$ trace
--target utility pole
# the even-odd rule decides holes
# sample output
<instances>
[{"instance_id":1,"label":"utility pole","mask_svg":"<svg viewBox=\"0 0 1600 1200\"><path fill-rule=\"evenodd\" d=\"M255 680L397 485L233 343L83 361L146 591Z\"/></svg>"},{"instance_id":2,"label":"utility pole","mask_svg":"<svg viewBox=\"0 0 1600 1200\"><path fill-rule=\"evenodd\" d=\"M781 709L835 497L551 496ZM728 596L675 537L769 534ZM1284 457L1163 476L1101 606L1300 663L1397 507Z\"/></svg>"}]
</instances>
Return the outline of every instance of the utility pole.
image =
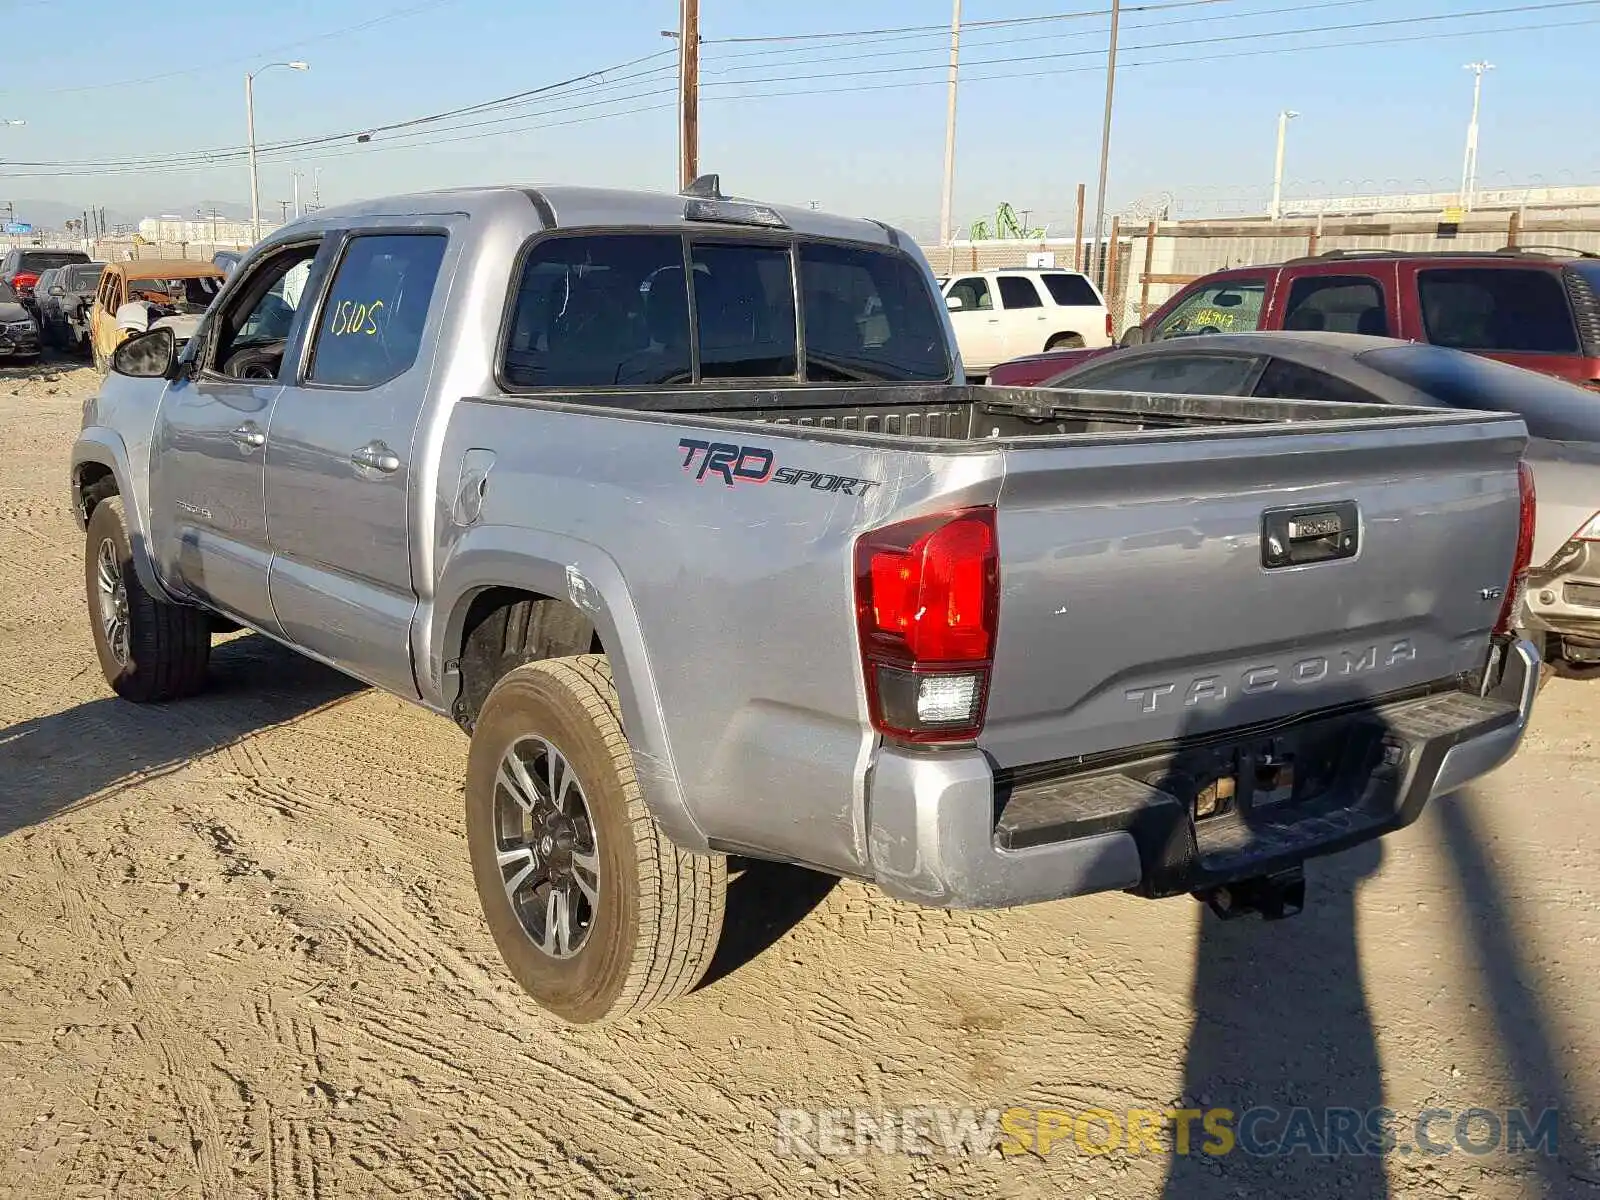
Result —
<instances>
[{"instance_id":1,"label":"utility pole","mask_svg":"<svg viewBox=\"0 0 1600 1200\"><path fill-rule=\"evenodd\" d=\"M293 204L295 217L297 220L302 216L302 212L300 196L300 180L302 172L297 170L293 172Z\"/></svg>"},{"instance_id":2,"label":"utility pole","mask_svg":"<svg viewBox=\"0 0 1600 1200\"><path fill-rule=\"evenodd\" d=\"M1281 197L1284 166L1286 135L1288 122L1300 114L1292 110L1281 110L1278 118L1276 152L1272 198L1269 214L1270 220L1277 221L1281 214Z\"/></svg>"},{"instance_id":3,"label":"utility pole","mask_svg":"<svg viewBox=\"0 0 1600 1200\"><path fill-rule=\"evenodd\" d=\"M288 220L288 213L291 201L287 200L280 200L280 225L287 224Z\"/></svg>"},{"instance_id":4,"label":"utility pole","mask_svg":"<svg viewBox=\"0 0 1600 1200\"><path fill-rule=\"evenodd\" d=\"M1107 74L1094 229L1094 243L1099 257L1096 278L1103 285L1106 279L1105 253L1101 245L1107 184L1109 149L1111 135L1120 10L1120 0L1111 0Z\"/></svg>"},{"instance_id":5,"label":"utility pole","mask_svg":"<svg viewBox=\"0 0 1600 1200\"><path fill-rule=\"evenodd\" d=\"M699 30L699 0L680 0L679 54L680 176L680 189L685 189L698 175L698 112L700 35Z\"/></svg>"},{"instance_id":6,"label":"utility pole","mask_svg":"<svg viewBox=\"0 0 1600 1200\"><path fill-rule=\"evenodd\" d=\"M941 209L940 246L948 246L952 238L952 216L959 72L959 40L961 16L961 0L954 0L951 31L948 83L947 122Z\"/></svg>"},{"instance_id":7,"label":"utility pole","mask_svg":"<svg viewBox=\"0 0 1600 1200\"><path fill-rule=\"evenodd\" d=\"M1495 68L1492 63L1480 60L1465 65L1463 69L1473 71L1474 77L1472 114L1468 128L1462 179L1461 198L1463 208L1470 212L1473 205L1477 173L1480 99L1483 74Z\"/></svg>"}]
</instances>

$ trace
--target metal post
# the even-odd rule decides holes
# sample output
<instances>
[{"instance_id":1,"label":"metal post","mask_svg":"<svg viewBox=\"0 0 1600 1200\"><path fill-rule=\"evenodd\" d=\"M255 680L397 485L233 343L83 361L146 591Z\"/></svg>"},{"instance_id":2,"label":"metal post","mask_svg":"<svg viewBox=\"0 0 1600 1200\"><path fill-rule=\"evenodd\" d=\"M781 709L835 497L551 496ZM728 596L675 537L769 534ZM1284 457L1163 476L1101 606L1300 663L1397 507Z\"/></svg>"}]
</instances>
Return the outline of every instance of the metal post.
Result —
<instances>
[{"instance_id":1,"label":"metal post","mask_svg":"<svg viewBox=\"0 0 1600 1200\"><path fill-rule=\"evenodd\" d=\"M261 226L259 208L259 192L257 170L257 157L253 109L253 74L247 73L245 86L247 121L247 130L251 201L251 217L254 242L259 242L261 238Z\"/></svg>"},{"instance_id":2,"label":"metal post","mask_svg":"<svg viewBox=\"0 0 1600 1200\"><path fill-rule=\"evenodd\" d=\"M1153 252L1158 226L1156 220L1151 220L1147 227L1145 252L1141 288L1139 318L1141 326L1148 320L1150 277L1153 266Z\"/></svg>"},{"instance_id":3,"label":"metal post","mask_svg":"<svg viewBox=\"0 0 1600 1200\"><path fill-rule=\"evenodd\" d=\"M1286 134L1288 121L1299 115L1291 110L1281 110L1278 119L1275 162L1272 197L1269 216L1272 221L1277 221L1281 215L1281 199L1285 154Z\"/></svg>"},{"instance_id":4,"label":"metal post","mask_svg":"<svg viewBox=\"0 0 1600 1200\"><path fill-rule=\"evenodd\" d=\"M698 175L698 106L699 0L680 0L679 58L680 160L680 189L686 189Z\"/></svg>"},{"instance_id":5,"label":"metal post","mask_svg":"<svg viewBox=\"0 0 1600 1200\"><path fill-rule=\"evenodd\" d=\"M948 81L947 120L941 211L940 244L949 244L952 237L952 218L959 67L959 43L961 0L954 0L951 33Z\"/></svg>"},{"instance_id":6,"label":"metal post","mask_svg":"<svg viewBox=\"0 0 1600 1200\"><path fill-rule=\"evenodd\" d=\"M1074 253L1074 271L1080 271L1084 269L1084 256L1083 235L1084 231L1086 184L1080 183L1077 187L1075 218Z\"/></svg>"},{"instance_id":7,"label":"metal post","mask_svg":"<svg viewBox=\"0 0 1600 1200\"><path fill-rule=\"evenodd\" d=\"M300 196L300 182L301 172L297 170L293 174L293 208L295 217L297 220L302 216L302 212Z\"/></svg>"},{"instance_id":8,"label":"metal post","mask_svg":"<svg viewBox=\"0 0 1600 1200\"><path fill-rule=\"evenodd\" d=\"M1098 249L1103 231L1105 199L1107 184L1109 147L1111 134L1120 8L1120 0L1112 0L1105 99L1094 229L1095 244ZM1097 278L1103 284L1106 278L1104 250L1100 249Z\"/></svg>"},{"instance_id":9,"label":"metal post","mask_svg":"<svg viewBox=\"0 0 1600 1200\"><path fill-rule=\"evenodd\" d=\"M1483 61L1476 61L1465 65L1464 69L1474 72L1474 80L1472 113L1468 129L1464 160L1461 194L1462 207L1469 213L1472 209L1476 182L1478 153L1479 117L1482 79L1485 72L1494 69L1493 64Z\"/></svg>"},{"instance_id":10,"label":"metal post","mask_svg":"<svg viewBox=\"0 0 1600 1200\"><path fill-rule=\"evenodd\" d=\"M1115 320L1115 326L1119 333L1125 313L1125 304L1118 303L1117 298L1118 242L1120 234L1120 216L1113 216L1107 245L1103 253L1103 264L1104 294Z\"/></svg>"}]
</instances>

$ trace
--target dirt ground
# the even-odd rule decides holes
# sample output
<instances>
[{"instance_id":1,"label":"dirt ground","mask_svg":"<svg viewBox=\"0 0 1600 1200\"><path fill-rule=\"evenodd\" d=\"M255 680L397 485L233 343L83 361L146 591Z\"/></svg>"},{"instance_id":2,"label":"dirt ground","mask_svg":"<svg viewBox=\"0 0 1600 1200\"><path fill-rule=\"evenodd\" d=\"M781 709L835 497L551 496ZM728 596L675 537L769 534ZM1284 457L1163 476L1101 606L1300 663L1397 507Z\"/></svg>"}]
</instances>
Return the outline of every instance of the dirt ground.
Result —
<instances>
[{"instance_id":1,"label":"dirt ground","mask_svg":"<svg viewBox=\"0 0 1600 1200\"><path fill-rule=\"evenodd\" d=\"M0 1197L753 1196L1032 1197L1438 1196L1575 1198L1600 1190L1600 757L1595 744L1600 682L1554 681L1518 759L1385 843L1312 865L1309 909L1286 923L1217 922L1188 899L1153 903L1119 895L976 915L923 911L786 867L753 868L735 881L716 979L673 1009L599 1030L570 1031L541 1015L507 979L480 918L466 862L460 785L467 743L453 726L245 635L218 646L209 695L180 705L139 709L110 698L95 664L84 611L82 544L67 507L66 460L92 372L12 369L0 373ZM778 1154L776 1109L840 1107L878 1112L922 1105L1088 1109L1255 1107L1561 1109L1559 1152L1323 1158L1086 1153L1070 1137L1046 1154Z\"/></svg>"}]
</instances>

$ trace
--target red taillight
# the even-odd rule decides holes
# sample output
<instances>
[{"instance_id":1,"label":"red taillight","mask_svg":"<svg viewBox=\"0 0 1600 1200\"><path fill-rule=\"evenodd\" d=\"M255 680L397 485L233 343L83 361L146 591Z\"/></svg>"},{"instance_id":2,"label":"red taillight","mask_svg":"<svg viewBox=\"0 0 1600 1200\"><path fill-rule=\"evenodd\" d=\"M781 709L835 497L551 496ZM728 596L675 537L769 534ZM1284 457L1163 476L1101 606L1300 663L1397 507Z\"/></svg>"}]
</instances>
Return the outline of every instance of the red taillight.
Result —
<instances>
[{"instance_id":1,"label":"red taillight","mask_svg":"<svg viewBox=\"0 0 1600 1200\"><path fill-rule=\"evenodd\" d=\"M1107 338L1114 339L1115 336L1112 316L1108 310L1106 315L1105 326L1105 331Z\"/></svg>"},{"instance_id":2,"label":"red taillight","mask_svg":"<svg viewBox=\"0 0 1600 1200\"><path fill-rule=\"evenodd\" d=\"M31 293L36 285L38 277L36 273L18 273L13 280L13 288L20 294Z\"/></svg>"},{"instance_id":3,"label":"red taillight","mask_svg":"<svg viewBox=\"0 0 1600 1200\"><path fill-rule=\"evenodd\" d=\"M973 739L982 727L998 614L998 556L994 509L983 507L917 518L863 534L857 542L855 559L858 630L872 721L881 732L914 741L952 741Z\"/></svg>"},{"instance_id":4,"label":"red taillight","mask_svg":"<svg viewBox=\"0 0 1600 1200\"><path fill-rule=\"evenodd\" d=\"M1519 462L1519 525L1515 556L1503 603L1495 628L1496 634L1509 634L1525 588L1532 557L1536 515L1536 493L1532 470L1526 462Z\"/></svg>"}]
</instances>

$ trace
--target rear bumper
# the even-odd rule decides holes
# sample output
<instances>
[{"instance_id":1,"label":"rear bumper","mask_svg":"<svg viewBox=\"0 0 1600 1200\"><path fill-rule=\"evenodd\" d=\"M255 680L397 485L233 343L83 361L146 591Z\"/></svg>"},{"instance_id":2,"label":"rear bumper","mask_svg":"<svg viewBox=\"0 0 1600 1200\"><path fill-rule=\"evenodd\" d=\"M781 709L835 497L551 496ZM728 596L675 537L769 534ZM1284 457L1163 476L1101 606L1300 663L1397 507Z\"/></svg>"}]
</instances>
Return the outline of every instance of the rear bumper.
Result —
<instances>
[{"instance_id":1,"label":"rear bumper","mask_svg":"<svg viewBox=\"0 0 1600 1200\"><path fill-rule=\"evenodd\" d=\"M904 900L951 908L1005 907L1111 890L1130 890L1149 896L1174 895L1271 873L1381 836L1415 821L1429 800L1449 793L1496 768L1513 755L1525 731L1537 689L1539 659L1530 642L1511 642L1491 667L1493 684L1484 695L1450 690L1310 716L1266 729L1242 730L1134 757L1095 770L998 775L978 749L935 753L886 746L877 756L870 780L870 856L875 879L885 891ZM1194 796L1219 779L1234 780L1233 810L1194 820Z\"/></svg>"},{"instance_id":2,"label":"rear bumper","mask_svg":"<svg viewBox=\"0 0 1600 1200\"><path fill-rule=\"evenodd\" d=\"M1531 576L1523 599L1522 620L1527 629L1534 632L1552 634L1586 649L1600 649L1600 543L1576 542L1562 548L1555 558L1560 564L1559 570L1538 572Z\"/></svg>"}]
</instances>

